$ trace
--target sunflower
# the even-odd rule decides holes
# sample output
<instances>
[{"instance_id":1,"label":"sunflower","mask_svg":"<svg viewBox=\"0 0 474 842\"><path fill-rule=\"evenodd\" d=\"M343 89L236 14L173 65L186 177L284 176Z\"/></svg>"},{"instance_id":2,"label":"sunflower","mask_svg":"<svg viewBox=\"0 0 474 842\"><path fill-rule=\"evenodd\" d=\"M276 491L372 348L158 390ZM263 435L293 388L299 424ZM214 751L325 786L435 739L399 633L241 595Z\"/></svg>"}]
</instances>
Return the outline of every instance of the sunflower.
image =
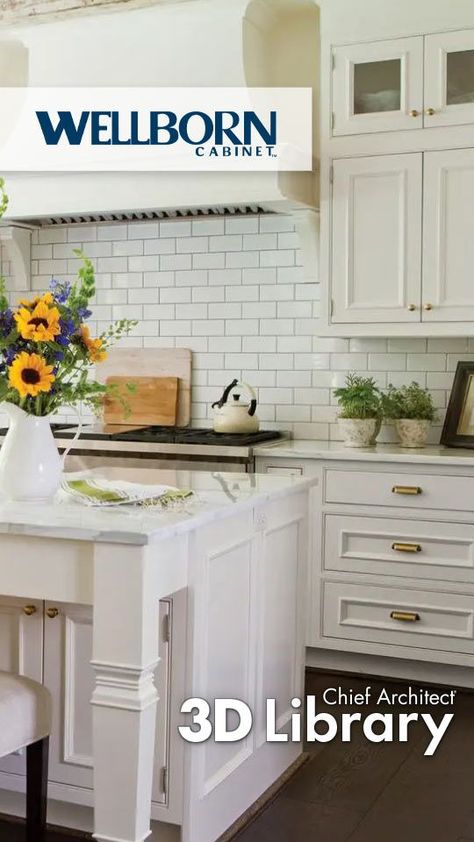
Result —
<instances>
[{"instance_id":1,"label":"sunflower","mask_svg":"<svg viewBox=\"0 0 474 842\"><path fill-rule=\"evenodd\" d=\"M99 363L106 359L107 354L104 348L102 339L98 338L94 339L90 336L90 332L88 326L82 325L80 329L80 333L81 339L87 350L88 351L90 360L95 363Z\"/></svg>"},{"instance_id":2,"label":"sunflower","mask_svg":"<svg viewBox=\"0 0 474 842\"><path fill-rule=\"evenodd\" d=\"M46 292L42 296L38 296L32 300L24 299L19 299L19 304L23 307L33 310L40 302L44 302L47 305L51 305L53 302L53 296L51 292Z\"/></svg>"},{"instance_id":3,"label":"sunflower","mask_svg":"<svg viewBox=\"0 0 474 842\"><path fill-rule=\"evenodd\" d=\"M56 307L49 307L45 300L40 300L31 311L22 306L15 315L15 319L18 330L23 339L37 341L52 341L61 331L59 323L60 313Z\"/></svg>"},{"instance_id":4,"label":"sunflower","mask_svg":"<svg viewBox=\"0 0 474 842\"><path fill-rule=\"evenodd\" d=\"M43 357L37 354L30 354L22 352L16 356L11 366L8 367L8 372L9 384L18 391L21 397L25 397L29 395L35 397L41 392L49 392L56 377L52 374L53 369L53 365L48 365Z\"/></svg>"}]
</instances>

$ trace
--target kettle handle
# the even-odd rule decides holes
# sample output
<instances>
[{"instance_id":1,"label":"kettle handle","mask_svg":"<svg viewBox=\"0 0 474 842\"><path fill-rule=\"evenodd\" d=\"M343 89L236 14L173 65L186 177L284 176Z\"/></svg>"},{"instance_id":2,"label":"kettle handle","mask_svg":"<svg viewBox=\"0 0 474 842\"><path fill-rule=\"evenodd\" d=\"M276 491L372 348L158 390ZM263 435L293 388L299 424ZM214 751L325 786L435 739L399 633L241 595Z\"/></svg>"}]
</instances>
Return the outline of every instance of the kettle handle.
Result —
<instances>
[{"instance_id":1,"label":"kettle handle","mask_svg":"<svg viewBox=\"0 0 474 842\"><path fill-rule=\"evenodd\" d=\"M250 404L248 412L249 417L255 415L257 407L257 401L256 394L253 388L246 383L241 382L236 385L243 386L247 391L251 398Z\"/></svg>"},{"instance_id":2,"label":"kettle handle","mask_svg":"<svg viewBox=\"0 0 474 842\"><path fill-rule=\"evenodd\" d=\"M212 404L212 408L219 407L217 408L222 408L227 401L229 395L233 388L238 384L238 380L234 379L225 389L221 398L217 401Z\"/></svg>"}]
</instances>

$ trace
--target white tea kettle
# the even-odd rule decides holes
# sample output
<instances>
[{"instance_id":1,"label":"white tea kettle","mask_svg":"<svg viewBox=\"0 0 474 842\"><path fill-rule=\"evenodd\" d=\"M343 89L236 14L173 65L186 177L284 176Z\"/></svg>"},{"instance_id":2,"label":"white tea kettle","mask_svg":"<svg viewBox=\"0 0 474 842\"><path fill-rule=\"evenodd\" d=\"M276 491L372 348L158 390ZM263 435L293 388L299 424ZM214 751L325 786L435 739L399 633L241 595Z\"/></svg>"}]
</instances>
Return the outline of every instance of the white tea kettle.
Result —
<instances>
[{"instance_id":1,"label":"white tea kettle","mask_svg":"<svg viewBox=\"0 0 474 842\"><path fill-rule=\"evenodd\" d=\"M259 430L259 420L256 414L257 400L254 390L246 384L235 379L226 388L220 400L212 404L214 411L213 429L216 433L253 433ZM241 402L241 392L246 392L250 398L250 402ZM233 400L228 401L231 395Z\"/></svg>"}]
</instances>

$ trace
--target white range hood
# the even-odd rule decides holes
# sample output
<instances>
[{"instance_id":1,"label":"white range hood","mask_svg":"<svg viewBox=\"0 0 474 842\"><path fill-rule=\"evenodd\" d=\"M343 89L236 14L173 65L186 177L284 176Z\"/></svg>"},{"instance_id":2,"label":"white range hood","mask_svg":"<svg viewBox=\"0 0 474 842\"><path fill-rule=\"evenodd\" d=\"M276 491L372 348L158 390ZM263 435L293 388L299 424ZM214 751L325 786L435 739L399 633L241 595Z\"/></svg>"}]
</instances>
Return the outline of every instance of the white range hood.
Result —
<instances>
[{"instance_id":1,"label":"white range hood","mask_svg":"<svg viewBox=\"0 0 474 842\"><path fill-rule=\"evenodd\" d=\"M139 2L80 0L85 10L48 14L46 9L59 6L47 0L15 0L16 20L11 11L4 22L0 14L0 85L45 86L216 86L311 86L314 91L314 115L318 109L318 9L313 0L188 0L184 2ZM14 226L56 224L129 218L138 219L195 214L269 211L294 213L301 224L307 276L314 277L316 267L318 218L317 131L314 132L314 173L269 172L235 173L4 173L11 199L4 234L5 244L26 249L24 232L15 237Z\"/></svg>"}]
</instances>

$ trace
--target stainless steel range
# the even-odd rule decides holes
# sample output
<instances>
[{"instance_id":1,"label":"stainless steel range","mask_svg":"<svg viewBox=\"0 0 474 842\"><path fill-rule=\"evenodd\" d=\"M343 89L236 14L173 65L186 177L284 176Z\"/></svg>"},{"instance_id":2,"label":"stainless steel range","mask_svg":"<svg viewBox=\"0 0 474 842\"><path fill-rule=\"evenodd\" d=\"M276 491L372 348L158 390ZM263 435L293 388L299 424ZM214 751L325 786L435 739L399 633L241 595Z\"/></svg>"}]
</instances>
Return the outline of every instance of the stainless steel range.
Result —
<instances>
[{"instance_id":1,"label":"stainless steel range","mask_svg":"<svg viewBox=\"0 0 474 842\"><path fill-rule=\"evenodd\" d=\"M138 427L96 424L83 428L78 439L74 442L66 461L66 470L76 470L103 465L105 460L112 466L166 468L181 470L217 470L254 472L253 447L258 444L287 437L285 433L272 430L263 430L248 434L235 434L217 433L210 429L175 427ZM78 431L76 426L56 425L53 429L60 449L65 450Z\"/></svg>"}]
</instances>

